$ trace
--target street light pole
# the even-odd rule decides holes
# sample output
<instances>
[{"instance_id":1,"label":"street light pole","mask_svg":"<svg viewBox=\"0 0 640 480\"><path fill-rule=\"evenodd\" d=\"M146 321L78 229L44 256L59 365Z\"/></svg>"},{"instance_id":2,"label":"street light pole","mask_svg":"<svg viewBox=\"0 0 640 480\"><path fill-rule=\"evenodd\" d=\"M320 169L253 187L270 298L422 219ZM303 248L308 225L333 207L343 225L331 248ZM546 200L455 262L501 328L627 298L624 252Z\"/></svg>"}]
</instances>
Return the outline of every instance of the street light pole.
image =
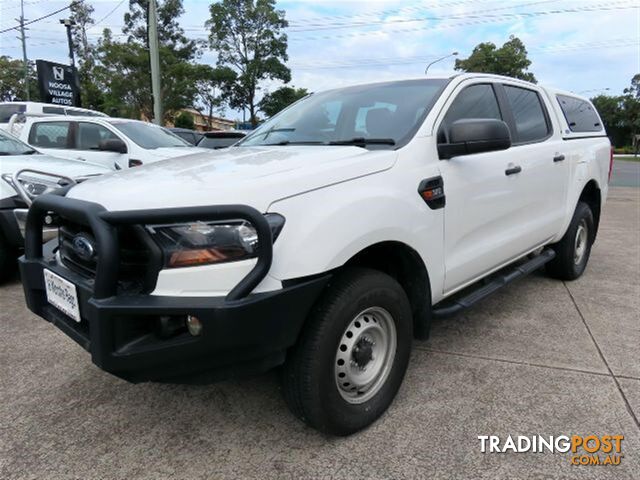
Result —
<instances>
[{"instance_id":1,"label":"street light pole","mask_svg":"<svg viewBox=\"0 0 640 480\"><path fill-rule=\"evenodd\" d=\"M70 65L75 68L75 60L73 48L73 43L72 36L71 27L77 25L74 21L70 19L59 19L60 23L66 27L68 44L69 51Z\"/></svg>"},{"instance_id":2,"label":"street light pole","mask_svg":"<svg viewBox=\"0 0 640 480\"><path fill-rule=\"evenodd\" d=\"M425 75L427 75L428 69L434 64L450 57L459 55L457 51L455 51L450 54L444 56L433 61L427 65L425 71Z\"/></svg>"}]
</instances>

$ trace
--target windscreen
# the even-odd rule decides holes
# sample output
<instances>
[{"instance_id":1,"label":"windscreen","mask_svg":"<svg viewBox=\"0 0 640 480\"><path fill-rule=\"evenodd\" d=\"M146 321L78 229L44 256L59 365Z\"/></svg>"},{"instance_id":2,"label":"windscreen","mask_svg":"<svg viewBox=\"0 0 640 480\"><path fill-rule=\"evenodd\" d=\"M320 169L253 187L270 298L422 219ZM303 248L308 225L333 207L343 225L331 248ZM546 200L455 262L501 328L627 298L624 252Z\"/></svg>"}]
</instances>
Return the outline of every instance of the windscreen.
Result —
<instances>
[{"instance_id":1,"label":"windscreen","mask_svg":"<svg viewBox=\"0 0 640 480\"><path fill-rule=\"evenodd\" d=\"M135 121L129 122L115 122L111 124L138 145L145 149L152 149L170 147L188 147L193 146L184 140L170 132L162 128L153 125Z\"/></svg>"},{"instance_id":2,"label":"windscreen","mask_svg":"<svg viewBox=\"0 0 640 480\"><path fill-rule=\"evenodd\" d=\"M304 98L266 122L243 140L238 146L306 144L347 144L351 141L355 140L368 148L396 148L409 141L419 127L447 82L443 79L425 79L392 82L349 87L314 94Z\"/></svg>"},{"instance_id":3,"label":"windscreen","mask_svg":"<svg viewBox=\"0 0 640 480\"><path fill-rule=\"evenodd\" d=\"M0 130L0 155L20 155L37 153L33 148L14 137L2 130Z\"/></svg>"}]
</instances>

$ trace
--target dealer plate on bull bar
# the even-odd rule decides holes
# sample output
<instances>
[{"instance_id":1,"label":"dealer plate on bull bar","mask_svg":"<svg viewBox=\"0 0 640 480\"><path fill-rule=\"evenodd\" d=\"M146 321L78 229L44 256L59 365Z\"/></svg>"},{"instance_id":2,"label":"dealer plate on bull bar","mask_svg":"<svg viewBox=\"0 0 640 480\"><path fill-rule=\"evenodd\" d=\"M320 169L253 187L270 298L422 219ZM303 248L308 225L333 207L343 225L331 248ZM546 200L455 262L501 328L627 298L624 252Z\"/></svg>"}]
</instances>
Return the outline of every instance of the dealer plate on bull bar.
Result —
<instances>
[{"instance_id":1,"label":"dealer plate on bull bar","mask_svg":"<svg viewBox=\"0 0 640 480\"><path fill-rule=\"evenodd\" d=\"M49 303L67 315L77 322L81 321L79 309L77 290L75 285L49 270L43 269L47 300Z\"/></svg>"}]
</instances>

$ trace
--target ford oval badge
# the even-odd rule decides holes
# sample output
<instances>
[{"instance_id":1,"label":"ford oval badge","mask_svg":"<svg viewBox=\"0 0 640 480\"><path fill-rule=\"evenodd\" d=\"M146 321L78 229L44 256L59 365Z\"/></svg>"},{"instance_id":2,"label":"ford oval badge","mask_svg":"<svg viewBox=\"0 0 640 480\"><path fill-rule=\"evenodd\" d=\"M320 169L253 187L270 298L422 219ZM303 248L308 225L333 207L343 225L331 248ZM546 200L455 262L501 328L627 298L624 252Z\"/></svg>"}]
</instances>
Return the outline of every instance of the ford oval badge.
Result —
<instances>
[{"instance_id":1,"label":"ford oval badge","mask_svg":"<svg viewBox=\"0 0 640 480\"><path fill-rule=\"evenodd\" d=\"M74 253L83 260L88 261L92 260L95 254L95 248L92 240L82 235L76 235L73 239L72 244Z\"/></svg>"}]
</instances>

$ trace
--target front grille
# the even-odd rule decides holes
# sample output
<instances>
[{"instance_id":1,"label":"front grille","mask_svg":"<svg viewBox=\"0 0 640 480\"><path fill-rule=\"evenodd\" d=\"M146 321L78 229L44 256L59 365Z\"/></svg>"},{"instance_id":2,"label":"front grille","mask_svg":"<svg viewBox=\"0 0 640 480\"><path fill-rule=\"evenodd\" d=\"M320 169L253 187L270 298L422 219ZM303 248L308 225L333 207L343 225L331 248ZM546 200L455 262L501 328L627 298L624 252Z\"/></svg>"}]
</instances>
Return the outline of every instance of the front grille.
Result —
<instances>
[{"instance_id":1,"label":"front grille","mask_svg":"<svg viewBox=\"0 0 640 480\"><path fill-rule=\"evenodd\" d=\"M117 226L119 249L118 280L118 291L136 293L151 290L155 281L153 273L157 273L153 253L151 249L150 241L141 227L135 226ZM64 266L88 279L95 280L98 259L100 258L100 253L93 235L87 226L61 220L58 237L60 258ZM73 240L80 235L94 244L95 251L94 255L88 259L81 256L74 247Z\"/></svg>"}]
</instances>

